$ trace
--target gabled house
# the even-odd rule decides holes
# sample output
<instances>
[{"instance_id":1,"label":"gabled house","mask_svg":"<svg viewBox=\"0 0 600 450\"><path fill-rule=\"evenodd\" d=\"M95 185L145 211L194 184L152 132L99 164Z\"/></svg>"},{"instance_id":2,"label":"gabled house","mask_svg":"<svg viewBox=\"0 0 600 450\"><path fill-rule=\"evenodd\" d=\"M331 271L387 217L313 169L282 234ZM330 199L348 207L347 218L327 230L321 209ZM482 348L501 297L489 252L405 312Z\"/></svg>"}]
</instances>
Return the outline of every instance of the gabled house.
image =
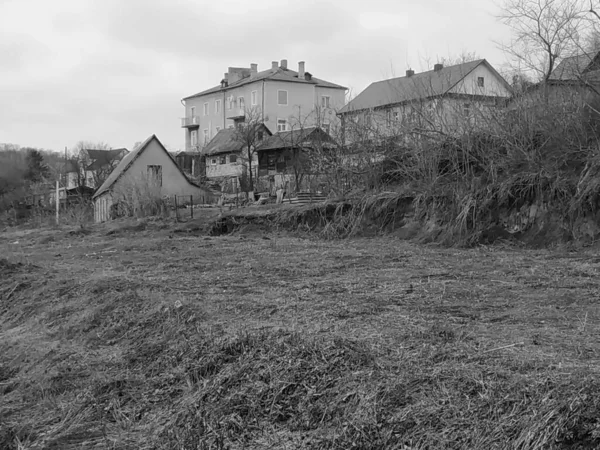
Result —
<instances>
[{"instance_id":1,"label":"gabled house","mask_svg":"<svg viewBox=\"0 0 600 450\"><path fill-rule=\"evenodd\" d=\"M66 189L72 189L85 187L95 189L100 186L119 163L129 152L126 148L110 149L111 150L95 149L82 149L76 159L67 161L65 172L66 172Z\"/></svg>"},{"instance_id":2,"label":"gabled house","mask_svg":"<svg viewBox=\"0 0 600 450\"><path fill-rule=\"evenodd\" d=\"M249 68L230 67L223 77L219 85L182 99L185 107L185 117L181 119L181 125L185 130L186 151L203 149L221 131L234 126L236 122L241 121L250 113L259 117L261 122L273 133L290 130L294 123L302 123L306 126L319 126L327 128L338 122L336 111L344 105L346 88L337 84L315 77L306 70L305 62L299 62L296 70L289 69L287 59L279 62L273 61L270 69L258 71L258 64L251 64Z\"/></svg>"},{"instance_id":3,"label":"gabled house","mask_svg":"<svg viewBox=\"0 0 600 450\"><path fill-rule=\"evenodd\" d=\"M376 82L373 83L342 108L339 114L342 118L346 142L357 141L357 133L385 136L397 133L406 133L416 129L422 130L433 129L446 133L458 132L463 126L472 126L479 116L484 116L490 109L503 106L512 94L511 87L501 75L484 59L446 67L437 63L432 70L416 74L413 70L407 70L405 76Z\"/></svg>"},{"instance_id":4,"label":"gabled house","mask_svg":"<svg viewBox=\"0 0 600 450\"><path fill-rule=\"evenodd\" d=\"M257 148L258 162L258 176L267 178L272 193L281 188L285 188L292 183L292 189L296 191L302 190L304 181L306 176L317 175L321 174L325 168L321 164L324 159L322 152L327 152L337 146L335 142L330 135L319 127L307 127L274 134L268 138Z\"/></svg>"},{"instance_id":5,"label":"gabled house","mask_svg":"<svg viewBox=\"0 0 600 450\"><path fill-rule=\"evenodd\" d=\"M116 215L115 207L120 204L128 203L130 207L136 202L140 203L161 197L179 195L179 196L194 197L194 202L208 203L214 200L214 194L209 190L191 182L182 171L172 156L154 134L123 158L93 196L95 221L102 222L109 220Z\"/></svg>"},{"instance_id":6,"label":"gabled house","mask_svg":"<svg viewBox=\"0 0 600 450\"><path fill-rule=\"evenodd\" d=\"M575 112L579 110L594 99L600 97L600 52L595 54L582 54L564 58L555 68L546 80L533 85L529 87L514 97L511 102L510 109L524 108L530 110L537 110L543 112L549 105L566 111Z\"/></svg>"}]
</instances>

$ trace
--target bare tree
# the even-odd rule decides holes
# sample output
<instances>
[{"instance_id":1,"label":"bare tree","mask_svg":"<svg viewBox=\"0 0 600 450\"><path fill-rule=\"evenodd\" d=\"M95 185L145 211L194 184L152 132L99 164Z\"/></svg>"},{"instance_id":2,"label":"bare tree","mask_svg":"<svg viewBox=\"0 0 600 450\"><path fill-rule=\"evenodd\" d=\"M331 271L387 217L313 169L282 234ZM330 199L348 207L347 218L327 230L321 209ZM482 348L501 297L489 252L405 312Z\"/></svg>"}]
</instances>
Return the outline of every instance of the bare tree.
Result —
<instances>
[{"instance_id":1,"label":"bare tree","mask_svg":"<svg viewBox=\"0 0 600 450\"><path fill-rule=\"evenodd\" d=\"M585 16L585 7L582 0L506 0L499 18L505 24L513 30L512 40L507 44L499 44L500 48L509 56L515 66L523 70L538 74L540 80L546 81L560 60L577 52L581 36L585 34L589 22Z\"/></svg>"},{"instance_id":2,"label":"bare tree","mask_svg":"<svg viewBox=\"0 0 600 450\"><path fill-rule=\"evenodd\" d=\"M244 121L239 121L235 126L235 137L242 145L242 149L245 154L243 159L247 165L248 173L248 191L254 191L254 177L252 164L257 145L261 142L262 137L260 132L264 125L261 109L257 107L245 108Z\"/></svg>"}]
</instances>

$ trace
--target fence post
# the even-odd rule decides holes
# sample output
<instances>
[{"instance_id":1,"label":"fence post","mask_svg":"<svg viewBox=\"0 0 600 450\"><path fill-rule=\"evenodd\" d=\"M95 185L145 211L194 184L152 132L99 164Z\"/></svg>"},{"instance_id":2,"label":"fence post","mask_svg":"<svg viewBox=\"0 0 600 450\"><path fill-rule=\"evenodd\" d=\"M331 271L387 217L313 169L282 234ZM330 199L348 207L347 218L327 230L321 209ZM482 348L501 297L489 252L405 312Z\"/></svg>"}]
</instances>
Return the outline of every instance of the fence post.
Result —
<instances>
[{"instance_id":1,"label":"fence post","mask_svg":"<svg viewBox=\"0 0 600 450\"><path fill-rule=\"evenodd\" d=\"M193 195L190 195L190 199L191 215L191 219L195 218L194 217L194 208L193 199Z\"/></svg>"},{"instance_id":2,"label":"fence post","mask_svg":"<svg viewBox=\"0 0 600 450\"><path fill-rule=\"evenodd\" d=\"M59 190L59 182L57 179L56 184L56 188L55 193L56 199L55 197L56 214L56 218L55 218L57 227L59 224L59 211L60 207ZM66 195L66 190L65 193Z\"/></svg>"},{"instance_id":3,"label":"fence post","mask_svg":"<svg viewBox=\"0 0 600 450\"><path fill-rule=\"evenodd\" d=\"M176 215L176 221L179 222L179 215L177 199L177 195L174 195L174 199Z\"/></svg>"}]
</instances>

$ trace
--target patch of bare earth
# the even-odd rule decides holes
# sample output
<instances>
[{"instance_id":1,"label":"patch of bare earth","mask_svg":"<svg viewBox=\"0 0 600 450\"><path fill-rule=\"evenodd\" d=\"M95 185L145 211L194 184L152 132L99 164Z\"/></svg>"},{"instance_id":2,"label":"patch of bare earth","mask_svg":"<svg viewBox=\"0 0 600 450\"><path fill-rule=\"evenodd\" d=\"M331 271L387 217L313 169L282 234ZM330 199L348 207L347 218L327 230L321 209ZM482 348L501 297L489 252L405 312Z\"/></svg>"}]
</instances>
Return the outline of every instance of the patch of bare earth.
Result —
<instances>
[{"instance_id":1,"label":"patch of bare earth","mask_svg":"<svg viewBox=\"0 0 600 450\"><path fill-rule=\"evenodd\" d=\"M592 254L483 248L464 250L419 246L388 238L323 241L268 235L209 237L164 229L133 226L123 230L94 229L91 233L54 232L3 235L0 247L0 448L46 449L103 448L133 449L250 448L559 449L600 447L600 382L598 378L600 343L599 277L600 259Z\"/></svg>"}]
</instances>

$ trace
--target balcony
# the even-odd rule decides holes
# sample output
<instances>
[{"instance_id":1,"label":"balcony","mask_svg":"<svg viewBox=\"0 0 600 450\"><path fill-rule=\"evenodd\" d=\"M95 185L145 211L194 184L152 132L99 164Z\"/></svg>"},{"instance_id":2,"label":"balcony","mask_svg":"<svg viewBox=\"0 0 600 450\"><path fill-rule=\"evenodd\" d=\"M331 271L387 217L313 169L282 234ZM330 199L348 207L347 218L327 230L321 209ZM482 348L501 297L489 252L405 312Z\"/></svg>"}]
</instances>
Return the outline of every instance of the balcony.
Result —
<instances>
[{"instance_id":1,"label":"balcony","mask_svg":"<svg viewBox=\"0 0 600 450\"><path fill-rule=\"evenodd\" d=\"M181 127L184 128L198 128L200 124L200 121L199 116L195 115L194 116L186 117L181 119Z\"/></svg>"}]
</instances>

